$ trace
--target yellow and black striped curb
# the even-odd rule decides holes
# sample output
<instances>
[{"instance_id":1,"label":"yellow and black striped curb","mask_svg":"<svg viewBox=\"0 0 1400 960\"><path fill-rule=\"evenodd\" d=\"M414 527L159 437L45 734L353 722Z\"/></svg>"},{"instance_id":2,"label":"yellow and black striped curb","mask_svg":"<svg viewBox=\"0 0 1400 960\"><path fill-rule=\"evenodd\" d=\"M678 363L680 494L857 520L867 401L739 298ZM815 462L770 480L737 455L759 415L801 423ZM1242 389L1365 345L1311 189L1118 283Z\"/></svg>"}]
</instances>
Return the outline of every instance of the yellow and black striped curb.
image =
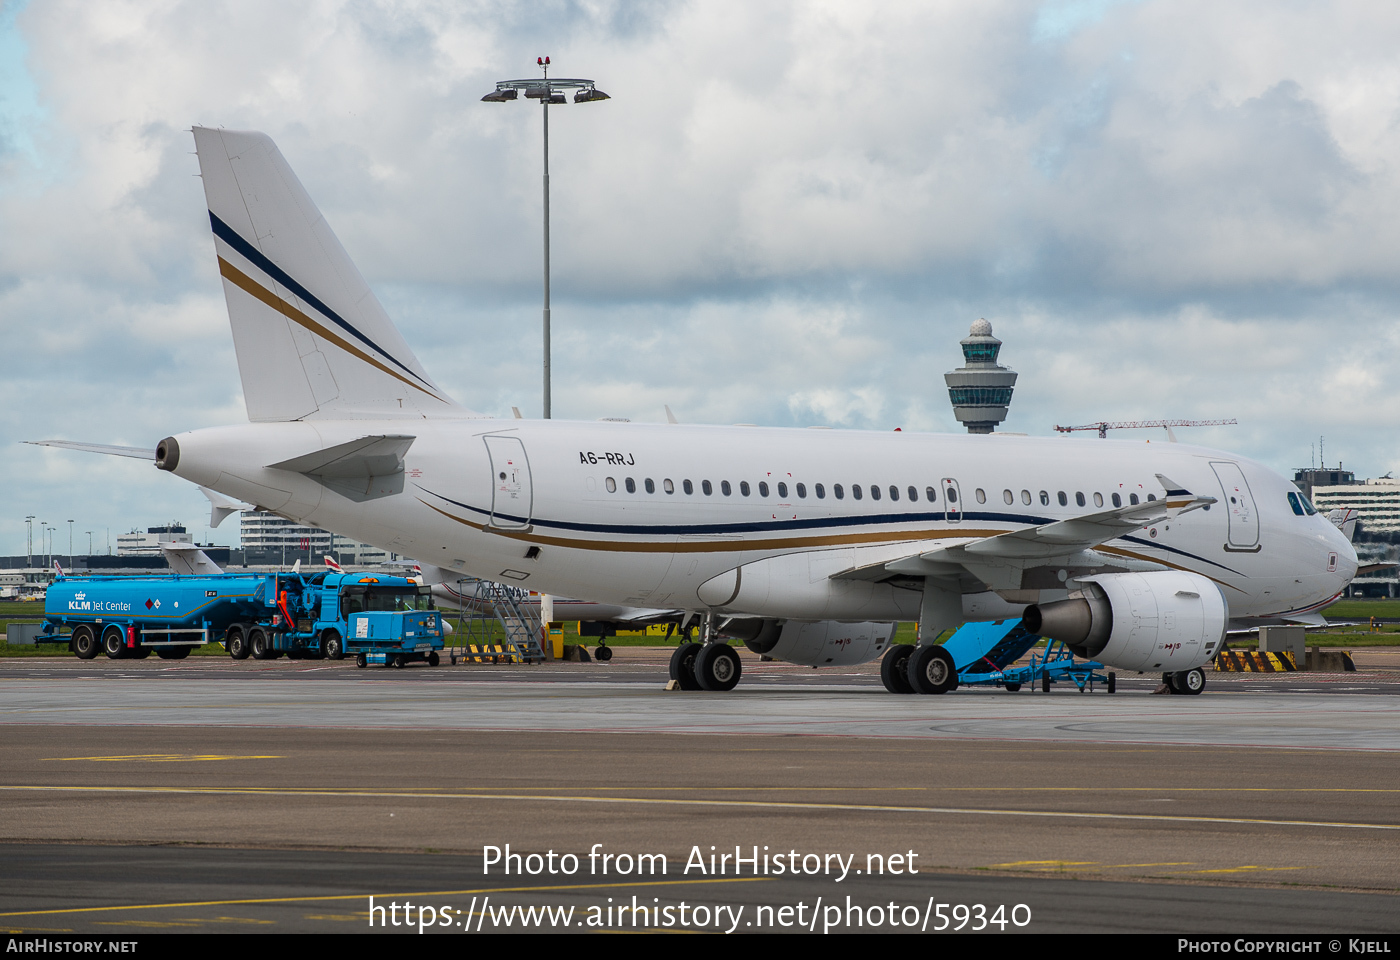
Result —
<instances>
[{"instance_id":1,"label":"yellow and black striped curb","mask_svg":"<svg viewBox=\"0 0 1400 960\"><path fill-rule=\"evenodd\" d=\"M1292 653L1274 653L1251 651L1223 651L1215 658L1215 670L1223 672L1249 672L1264 673L1295 672L1300 669ZM1323 656L1340 658L1342 670L1346 672L1354 672L1356 668L1349 652L1341 651L1326 651ZM1307 669L1306 664L1302 669Z\"/></svg>"}]
</instances>

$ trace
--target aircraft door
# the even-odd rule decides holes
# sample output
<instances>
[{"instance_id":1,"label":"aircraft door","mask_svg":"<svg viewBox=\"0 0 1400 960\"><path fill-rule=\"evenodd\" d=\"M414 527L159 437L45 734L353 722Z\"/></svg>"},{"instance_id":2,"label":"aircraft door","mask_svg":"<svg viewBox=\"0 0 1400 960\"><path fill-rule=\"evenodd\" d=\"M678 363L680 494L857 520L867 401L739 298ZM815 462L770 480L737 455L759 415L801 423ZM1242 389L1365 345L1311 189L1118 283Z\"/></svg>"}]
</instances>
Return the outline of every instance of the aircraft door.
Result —
<instances>
[{"instance_id":1,"label":"aircraft door","mask_svg":"<svg viewBox=\"0 0 1400 960\"><path fill-rule=\"evenodd\" d=\"M1259 551L1259 523L1256 506L1242 471L1237 463L1231 462L1212 461L1211 465L1221 485L1228 519L1228 542L1225 549L1253 552Z\"/></svg>"},{"instance_id":2,"label":"aircraft door","mask_svg":"<svg viewBox=\"0 0 1400 960\"><path fill-rule=\"evenodd\" d=\"M532 516L533 490L530 470L523 443L517 436L488 435L483 438L488 451L492 474L492 507L490 526L499 529L524 529L530 526Z\"/></svg>"},{"instance_id":3,"label":"aircraft door","mask_svg":"<svg viewBox=\"0 0 1400 960\"><path fill-rule=\"evenodd\" d=\"M944 500L945 516L946 521L950 523L957 523L961 521L963 514L963 506L958 482L951 478L943 478L941 482L942 492Z\"/></svg>"}]
</instances>

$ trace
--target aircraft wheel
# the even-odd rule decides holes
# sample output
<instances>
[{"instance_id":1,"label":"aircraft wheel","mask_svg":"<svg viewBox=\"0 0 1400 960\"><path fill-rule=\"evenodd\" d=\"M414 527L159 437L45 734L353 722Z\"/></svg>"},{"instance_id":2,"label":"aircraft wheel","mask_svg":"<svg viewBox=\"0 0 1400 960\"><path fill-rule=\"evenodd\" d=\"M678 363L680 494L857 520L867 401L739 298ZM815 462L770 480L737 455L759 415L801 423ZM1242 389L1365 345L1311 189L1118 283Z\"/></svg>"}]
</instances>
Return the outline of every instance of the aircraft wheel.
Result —
<instances>
[{"instance_id":1,"label":"aircraft wheel","mask_svg":"<svg viewBox=\"0 0 1400 960\"><path fill-rule=\"evenodd\" d=\"M594 658L600 662L607 662L611 660L613 656L613 650L608 646L604 644L600 644L594 651Z\"/></svg>"},{"instance_id":2,"label":"aircraft wheel","mask_svg":"<svg viewBox=\"0 0 1400 960\"><path fill-rule=\"evenodd\" d=\"M343 640L335 630L326 630L322 635L322 651L324 659L331 660L339 660L343 658L344 654Z\"/></svg>"},{"instance_id":3,"label":"aircraft wheel","mask_svg":"<svg viewBox=\"0 0 1400 960\"><path fill-rule=\"evenodd\" d=\"M1116 692L1116 673L1110 672L1107 676L1107 691L1110 695Z\"/></svg>"},{"instance_id":4,"label":"aircraft wheel","mask_svg":"<svg viewBox=\"0 0 1400 960\"><path fill-rule=\"evenodd\" d=\"M951 654L941 646L929 644L915 647L910 657L907 670L908 680L915 691L924 694L942 694L956 690L958 683L957 672Z\"/></svg>"},{"instance_id":5,"label":"aircraft wheel","mask_svg":"<svg viewBox=\"0 0 1400 960\"><path fill-rule=\"evenodd\" d=\"M247 636L244 628L238 624L228 628L225 639L226 650L233 660L243 660L249 656L250 650Z\"/></svg>"},{"instance_id":6,"label":"aircraft wheel","mask_svg":"<svg viewBox=\"0 0 1400 960\"><path fill-rule=\"evenodd\" d=\"M1008 682L1004 684L1004 689L1008 692L1016 692L1020 690L1022 686L1022 684L1018 682Z\"/></svg>"},{"instance_id":7,"label":"aircraft wheel","mask_svg":"<svg viewBox=\"0 0 1400 960\"><path fill-rule=\"evenodd\" d=\"M1203 691L1205 684L1204 673L1199 667L1191 670L1179 672L1174 675L1175 682L1172 687L1176 693L1184 695L1198 695Z\"/></svg>"},{"instance_id":8,"label":"aircraft wheel","mask_svg":"<svg viewBox=\"0 0 1400 960\"><path fill-rule=\"evenodd\" d=\"M1051 690L1051 680L1048 674L1043 674L1041 680L1042 691L1048 694Z\"/></svg>"},{"instance_id":9,"label":"aircraft wheel","mask_svg":"<svg viewBox=\"0 0 1400 960\"><path fill-rule=\"evenodd\" d=\"M367 665L367 656L363 653L361 653L356 656L356 666L359 668L365 668Z\"/></svg>"},{"instance_id":10,"label":"aircraft wheel","mask_svg":"<svg viewBox=\"0 0 1400 960\"><path fill-rule=\"evenodd\" d=\"M248 632L248 644L252 658L256 660L268 660L273 658L269 636L263 628L254 625Z\"/></svg>"},{"instance_id":11,"label":"aircraft wheel","mask_svg":"<svg viewBox=\"0 0 1400 960\"><path fill-rule=\"evenodd\" d=\"M909 659L915 648L908 644L893 644L882 659L880 672L882 682L888 692L896 694L911 694L915 691L908 678L908 665Z\"/></svg>"},{"instance_id":12,"label":"aircraft wheel","mask_svg":"<svg viewBox=\"0 0 1400 960\"><path fill-rule=\"evenodd\" d=\"M673 653L670 663L669 673L670 679L678 682L682 690L698 690L702 689L696 677L695 660L704 645L697 643L682 643Z\"/></svg>"},{"instance_id":13,"label":"aircraft wheel","mask_svg":"<svg viewBox=\"0 0 1400 960\"><path fill-rule=\"evenodd\" d=\"M117 625L111 625L104 631L102 641L103 652L108 659L116 660L125 657L125 631Z\"/></svg>"},{"instance_id":14,"label":"aircraft wheel","mask_svg":"<svg viewBox=\"0 0 1400 960\"><path fill-rule=\"evenodd\" d=\"M440 662L439 654L435 651L433 651L428 654L427 659L429 666L436 667Z\"/></svg>"},{"instance_id":15,"label":"aircraft wheel","mask_svg":"<svg viewBox=\"0 0 1400 960\"><path fill-rule=\"evenodd\" d=\"M697 681L702 688L709 691L727 691L734 688L740 680L742 669L739 653L726 643L718 642L704 645L695 658L694 672Z\"/></svg>"},{"instance_id":16,"label":"aircraft wheel","mask_svg":"<svg viewBox=\"0 0 1400 960\"><path fill-rule=\"evenodd\" d=\"M73 651L79 659L88 660L94 659L99 650L100 646L92 628L86 625L79 625L72 630L71 644Z\"/></svg>"}]
</instances>

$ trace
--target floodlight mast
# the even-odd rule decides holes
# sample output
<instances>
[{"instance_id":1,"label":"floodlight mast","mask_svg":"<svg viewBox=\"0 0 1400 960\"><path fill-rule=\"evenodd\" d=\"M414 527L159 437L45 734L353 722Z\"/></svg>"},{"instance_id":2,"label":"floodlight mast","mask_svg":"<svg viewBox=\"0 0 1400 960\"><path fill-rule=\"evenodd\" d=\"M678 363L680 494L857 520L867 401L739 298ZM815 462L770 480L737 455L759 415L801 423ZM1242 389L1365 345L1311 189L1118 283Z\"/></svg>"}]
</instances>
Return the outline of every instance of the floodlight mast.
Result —
<instances>
[{"instance_id":1,"label":"floodlight mast","mask_svg":"<svg viewBox=\"0 0 1400 960\"><path fill-rule=\"evenodd\" d=\"M522 90L527 99L538 99L543 107L543 332L543 417L550 420L552 407L551 388L550 248L549 128L548 111L550 104L563 104L568 102L564 91L575 90L574 103L611 99L608 95L597 89L593 81L584 79L552 79L548 77L550 57L539 57L536 64L542 68L544 76L538 79L499 81L495 90L482 98L483 102L508 102L516 99Z\"/></svg>"}]
</instances>

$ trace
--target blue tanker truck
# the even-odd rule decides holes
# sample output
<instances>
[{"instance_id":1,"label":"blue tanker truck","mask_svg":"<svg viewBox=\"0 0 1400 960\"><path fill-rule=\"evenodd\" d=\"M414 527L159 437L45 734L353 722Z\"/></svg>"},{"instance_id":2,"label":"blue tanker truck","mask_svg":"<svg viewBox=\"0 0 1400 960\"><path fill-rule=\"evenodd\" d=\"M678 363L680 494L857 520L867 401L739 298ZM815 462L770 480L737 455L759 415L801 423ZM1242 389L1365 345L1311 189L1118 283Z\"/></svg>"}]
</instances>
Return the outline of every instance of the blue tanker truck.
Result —
<instances>
[{"instance_id":1,"label":"blue tanker truck","mask_svg":"<svg viewBox=\"0 0 1400 960\"><path fill-rule=\"evenodd\" d=\"M100 651L110 659L145 658L154 652L163 659L183 659L196 645L220 641L233 659L319 658L338 659L353 654L361 667L372 661L398 667L419 660L436 666L443 644L443 624L433 605L430 589L406 578L375 574L318 573L307 578L297 573L253 574L230 573L210 576L114 577L61 577L48 587L45 605L46 624L37 642L66 643L79 659L93 659Z\"/></svg>"}]
</instances>

